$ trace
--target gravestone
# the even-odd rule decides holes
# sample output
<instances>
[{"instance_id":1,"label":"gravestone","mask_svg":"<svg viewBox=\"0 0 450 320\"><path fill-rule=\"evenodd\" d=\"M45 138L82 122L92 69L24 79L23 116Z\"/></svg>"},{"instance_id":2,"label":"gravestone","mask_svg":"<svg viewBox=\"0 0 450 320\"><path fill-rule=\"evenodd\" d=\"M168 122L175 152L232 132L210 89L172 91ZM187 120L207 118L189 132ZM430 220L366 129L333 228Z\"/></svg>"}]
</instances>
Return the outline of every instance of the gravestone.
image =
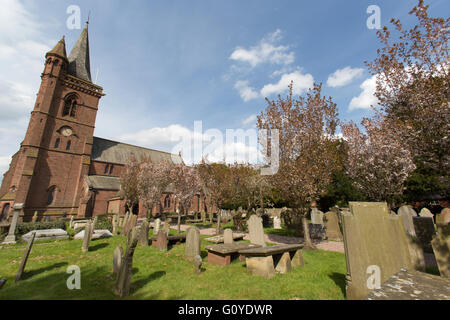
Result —
<instances>
[{"instance_id":1,"label":"gravestone","mask_svg":"<svg viewBox=\"0 0 450 320\"><path fill-rule=\"evenodd\" d=\"M342 241L343 237L339 226L339 222L337 214L334 211L330 211L325 214L325 225L326 237L331 240L335 240Z\"/></svg>"},{"instance_id":2,"label":"gravestone","mask_svg":"<svg viewBox=\"0 0 450 320\"><path fill-rule=\"evenodd\" d=\"M32 246L34 242L35 236L35 234L34 233L27 245L19 267L19 269L15 279L15 283L16 282L22 279L21 278L25 269L28 258L31 251Z\"/></svg>"},{"instance_id":3,"label":"gravestone","mask_svg":"<svg viewBox=\"0 0 450 320\"><path fill-rule=\"evenodd\" d=\"M170 232L170 228L171 218L167 218L165 222L163 228L164 231L167 235L168 236Z\"/></svg>"},{"instance_id":4,"label":"gravestone","mask_svg":"<svg viewBox=\"0 0 450 320\"><path fill-rule=\"evenodd\" d=\"M261 218L256 215L252 215L249 219L247 223L249 233L250 241L251 243L259 245L266 247L267 245L265 241L264 232L262 221L262 218Z\"/></svg>"},{"instance_id":5,"label":"gravestone","mask_svg":"<svg viewBox=\"0 0 450 320\"><path fill-rule=\"evenodd\" d=\"M413 217L413 221L415 229L416 236L424 251L428 253L432 253L431 241L435 235L435 231L433 219L430 217Z\"/></svg>"},{"instance_id":6,"label":"gravestone","mask_svg":"<svg viewBox=\"0 0 450 320\"><path fill-rule=\"evenodd\" d=\"M411 206L403 206L399 208L398 213L402 220L404 229L407 234L414 237L416 236L415 231L413 220L413 217L417 216L417 215L414 210Z\"/></svg>"},{"instance_id":7,"label":"gravestone","mask_svg":"<svg viewBox=\"0 0 450 320\"><path fill-rule=\"evenodd\" d=\"M72 228L73 228L74 220L74 216L72 215L70 220L69 227Z\"/></svg>"},{"instance_id":8,"label":"gravestone","mask_svg":"<svg viewBox=\"0 0 450 320\"><path fill-rule=\"evenodd\" d=\"M132 274L132 267L134 252L137 245L138 239L138 232L137 227L133 227L127 234L127 242L125 254L123 255L117 278L114 289L114 293L120 297L124 297L129 295L130 291Z\"/></svg>"},{"instance_id":9,"label":"gravestone","mask_svg":"<svg viewBox=\"0 0 450 320\"><path fill-rule=\"evenodd\" d=\"M194 272L197 274L201 274L202 259L200 255L196 255L194 258L193 262L194 264Z\"/></svg>"},{"instance_id":10,"label":"gravestone","mask_svg":"<svg viewBox=\"0 0 450 320\"><path fill-rule=\"evenodd\" d=\"M103 230L95 230L95 231L91 233L90 240L98 239L109 238L113 236L113 235L109 230L105 229ZM85 235L85 230L82 230L74 236L74 238L75 240L84 239ZM92 225L90 226L91 230L92 230Z\"/></svg>"},{"instance_id":11,"label":"gravestone","mask_svg":"<svg viewBox=\"0 0 450 320\"><path fill-rule=\"evenodd\" d=\"M282 230L281 223L281 219L280 217L275 215L274 217L273 215L273 221L274 229L280 230L281 228Z\"/></svg>"},{"instance_id":12,"label":"gravestone","mask_svg":"<svg viewBox=\"0 0 450 320\"><path fill-rule=\"evenodd\" d=\"M12 222L11 222L8 234L5 238L3 242L3 244L15 244L16 242L15 233L20 213L21 212L23 208L23 204L14 204L13 207L13 215Z\"/></svg>"},{"instance_id":13,"label":"gravestone","mask_svg":"<svg viewBox=\"0 0 450 320\"><path fill-rule=\"evenodd\" d=\"M187 229L186 236L186 240L185 255L188 260L193 260L196 255L201 255L201 241L200 232L198 228L196 227L191 227Z\"/></svg>"},{"instance_id":14,"label":"gravestone","mask_svg":"<svg viewBox=\"0 0 450 320\"><path fill-rule=\"evenodd\" d=\"M432 242L432 246L433 250L441 277L450 278L450 225L438 225L438 231L437 235L433 238Z\"/></svg>"},{"instance_id":15,"label":"gravestone","mask_svg":"<svg viewBox=\"0 0 450 320\"><path fill-rule=\"evenodd\" d=\"M156 243L157 243L156 247L161 251L167 251L168 249L168 238L167 234L164 230L160 230L157 236ZM153 246L153 243L152 244Z\"/></svg>"},{"instance_id":16,"label":"gravestone","mask_svg":"<svg viewBox=\"0 0 450 320\"><path fill-rule=\"evenodd\" d=\"M233 233L232 229L225 229L224 232L224 243L226 244L230 244L234 243L233 237Z\"/></svg>"},{"instance_id":17,"label":"gravestone","mask_svg":"<svg viewBox=\"0 0 450 320\"><path fill-rule=\"evenodd\" d=\"M123 252L122 246L120 245L118 246L117 246L114 252L113 261L113 274L115 274L117 276L119 272L122 260Z\"/></svg>"},{"instance_id":18,"label":"gravestone","mask_svg":"<svg viewBox=\"0 0 450 320\"><path fill-rule=\"evenodd\" d=\"M139 245L146 246L148 246L148 240L149 224L146 218L141 224L140 227L139 242L138 240Z\"/></svg>"},{"instance_id":19,"label":"gravestone","mask_svg":"<svg viewBox=\"0 0 450 320\"><path fill-rule=\"evenodd\" d=\"M89 244L91 239L91 235L92 223L90 222L88 222L85 227L83 241L82 248L82 252L88 252L89 248Z\"/></svg>"},{"instance_id":20,"label":"gravestone","mask_svg":"<svg viewBox=\"0 0 450 320\"><path fill-rule=\"evenodd\" d=\"M136 226L137 222L137 215L133 214L130 214L129 218L128 218L126 223L122 231L122 235L124 235L128 234L129 231Z\"/></svg>"},{"instance_id":21,"label":"gravestone","mask_svg":"<svg viewBox=\"0 0 450 320\"><path fill-rule=\"evenodd\" d=\"M213 222L213 212L208 212L209 218L209 223L212 224Z\"/></svg>"},{"instance_id":22,"label":"gravestone","mask_svg":"<svg viewBox=\"0 0 450 320\"><path fill-rule=\"evenodd\" d=\"M39 212L35 211L33 217L32 218L32 222L36 222L38 217L38 213Z\"/></svg>"},{"instance_id":23,"label":"gravestone","mask_svg":"<svg viewBox=\"0 0 450 320\"><path fill-rule=\"evenodd\" d=\"M312 224L318 224L323 225L324 223L323 219L324 213L316 208L312 208L311 211L311 220Z\"/></svg>"},{"instance_id":24,"label":"gravestone","mask_svg":"<svg viewBox=\"0 0 450 320\"><path fill-rule=\"evenodd\" d=\"M159 233L161 224L161 221L158 217L155 221L153 230L153 234L156 235Z\"/></svg>"},{"instance_id":25,"label":"gravestone","mask_svg":"<svg viewBox=\"0 0 450 320\"><path fill-rule=\"evenodd\" d=\"M450 208L444 208L441 212L441 213L436 216L436 225L446 225L450 224Z\"/></svg>"},{"instance_id":26,"label":"gravestone","mask_svg":"<svg viewBox=\"0 0 450 320\"><path fill-rule=\"evenodd\" d=\"M69 238L69 234L64 230L60 229L47 229L43 230L33 230L22 236L22 240L29 241L30 241L31 237L35 237L34 241L47 240L56 240L67 239Z\"/></svg>"},{"instance_id":27,"label":"gravestone","mask_svg":"<svg viewBox=\"0 0 450 320\"><path fill-rule=\"evenodd\" d=\"M350 202L350 213L343 213L342 220L347 271L346 282L346 291L347 299L363 299L372 291L367 287L371 276L376 270L380 271L380 283L383 283L402 268L410 269L423 268L423 256L418 256L422 251L408 237L404 231L402 224L401 217L390 215L387 203L367 202Z\"/></svg>"},{"instance_id":28,"label":"gravestone","mask_svg":"<svg viewBox=\"0 0 450 320\"><path fill-rule=\"evenodd\" d=\"M118 233L119 218L118 215L114 215L112 221L113 231L113 235L117 235Z\"/></svg>"},{"instance_id":29,"label":"gravestone","mask_svg":"<svg viewBox=\"0 0 450 320\"><path fill-rule=\"evenodd\" d=\"M206 212L205 211L201 211L201 215L202 223L205 224L206 224Z\"/></svg>"},{"instance_id":30,"label":"gravestone","mask_svg":"<svg viewBox=\"0 0 450 320\"><path fill-rule=\"evenodd\" d=\"M90 239L92 239L93 234L95 230L96 225L98 220L98 216L95 216L91 225L90 230Z\"/></svg>"},{"instance_id":31,"label":"gravestone","mask_svg":"<svg viewBox=\"0 0 450 320\"><path fill-rule=\"evenodd\" d=\"M130 217L130 215L129 211L127 211L123 220L122 228L124 228L126 225Z\"/></svg>"},{"instance_id":32,"label":"gravestone","mask_svg":"<svg viewBox=\"0 0 450 320\"><path fill-rule=\"evenodd\" d=\"M434 216L430 210L426 208L422 208L419 214L420 217L429 217L433 218Z\"/></svg>"}]
</instances>

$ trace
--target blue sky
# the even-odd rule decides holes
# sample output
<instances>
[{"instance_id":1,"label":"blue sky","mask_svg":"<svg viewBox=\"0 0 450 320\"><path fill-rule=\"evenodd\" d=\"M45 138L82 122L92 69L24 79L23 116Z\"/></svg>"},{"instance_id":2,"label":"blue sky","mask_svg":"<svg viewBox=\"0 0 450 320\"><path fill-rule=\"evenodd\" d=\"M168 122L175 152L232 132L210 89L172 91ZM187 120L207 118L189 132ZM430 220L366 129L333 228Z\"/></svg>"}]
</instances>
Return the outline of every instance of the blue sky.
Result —
<instances>
[{"instance_id":1,"label":"blue sky","mask_svg":"<svg viewBox=\"0 0 450 320\"><path fill-rule=\"evenodd\" d=\"M266 108L265 96L275 98L278 93L284 94L290 79L295 79L296 93L302 93L314 82L323 82L323 92L337 103L341 120L358 120L370 114L369 105L374 102L372 94L374 83L363 62L373 59L379 46L375 30L368 29L366 22L370 15L366 11L369 5L378 5L381 10L381 25L388 25L391 17L400 18L406 25L416 20L407 14L418 0L389 1L365 0L271 1L267 0L225 1L208 0L170 1L120 1L2 0L2 11L0 15L0 133L0 174L8 169L10 157L17 151L24 136L40 80L45 53L65 34L68 53L82 30L68 30L66 23L69 16L66 11L70 5L78 5L81 10L82 27L90 10L91 16L89 28L92 77L103 87L106 95L100 103L95 132L96 136L174 152L177 136L191 134L196 121L202 120L203 130L213 128L223 131L227 129L250 128L255 125L254 116ZM429 0L431 16L441 16L450 9L449 1Z\"/></svg>"}]
</instances>

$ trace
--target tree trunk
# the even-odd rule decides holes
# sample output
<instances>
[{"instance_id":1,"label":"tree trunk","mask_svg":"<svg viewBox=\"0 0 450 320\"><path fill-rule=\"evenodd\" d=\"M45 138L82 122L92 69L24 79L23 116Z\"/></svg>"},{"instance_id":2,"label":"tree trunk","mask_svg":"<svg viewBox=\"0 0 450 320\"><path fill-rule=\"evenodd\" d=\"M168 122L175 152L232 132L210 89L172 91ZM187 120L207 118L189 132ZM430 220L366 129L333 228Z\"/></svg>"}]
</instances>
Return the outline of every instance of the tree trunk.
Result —
<instances>
[{"instance_id":1,"label":"tree trunk","mask_svg":"<svg viewBox=\"0 0 450 320\"><path fill-rule=\"evenodd\" d=\"M181 218L181 210L178 210L178 214L177 225L177 233L180 234L181 230L180 232Z\"/></svg>"},{"instance_id":2,"label":"tree trunk","mask_svg":"<svg viewBox=\"0 0 450 320\"><path fill-rule=\"evenodd\" d=\"M304 249L307 250L315 250L317 249L312 242L309 231L309 226L308 221L306 217L306 214L303 214L302 217L302 221L304 237Z\"/></svg>"},{"instance_id":3,"label":"tree trunk","mask_svg":"<svg viewBox=\"0 0 450 320\"><path fill-rule=\"evenodd\" d=\"M220 210L218 210L217 215L217 222L216 231L216 235L219 235L220 234L221 220L221 214Z\"/></svg>"}]
</instances>

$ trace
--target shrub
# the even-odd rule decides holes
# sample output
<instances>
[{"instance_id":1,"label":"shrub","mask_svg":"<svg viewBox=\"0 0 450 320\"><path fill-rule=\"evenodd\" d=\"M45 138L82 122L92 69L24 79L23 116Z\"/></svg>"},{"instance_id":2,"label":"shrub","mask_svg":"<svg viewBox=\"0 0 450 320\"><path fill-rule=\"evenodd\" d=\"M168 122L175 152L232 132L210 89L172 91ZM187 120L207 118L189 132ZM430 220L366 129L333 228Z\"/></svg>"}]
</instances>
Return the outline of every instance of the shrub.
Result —
<instances>
[{"instance_id":1,"label":"shrub","mask_svg":"<svg viewBox=\"0 0 450 320\"><path fill-rule=\"evenodd\" d=\"M30 232L34 230L56 229L61 229L66 230L66 224L64 220L54 220L56 221L44 222L19 222L17 225L15 233L16 236L21 236Z\"/></svg>"}]
</instances>

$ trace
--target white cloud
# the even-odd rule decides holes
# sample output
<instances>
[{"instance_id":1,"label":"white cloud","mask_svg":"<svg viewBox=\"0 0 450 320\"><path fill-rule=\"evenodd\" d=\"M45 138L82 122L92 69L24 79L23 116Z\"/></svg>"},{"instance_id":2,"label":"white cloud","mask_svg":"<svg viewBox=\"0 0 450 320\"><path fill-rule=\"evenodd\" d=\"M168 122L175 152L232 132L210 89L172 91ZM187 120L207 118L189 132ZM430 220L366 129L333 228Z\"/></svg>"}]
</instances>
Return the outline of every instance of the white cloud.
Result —
<instances>
[{"instance_id":1,"label":"white cloud","mask_svg":"<svg viewBox=\"0 0 450 320\"><path fill-rule=\"evenodd\" d=\"M299 70L291 73L282 75L282 76L278 83L265 85L261 90L261 94L266 97L275 94L279 94L284 92L288 90L289 85L293 80L293 93L299 95L304 91L313 86L314 82L314 77L310 74L302 74Z\"/></svg>"},{"instance_id":2,"label":"white cloud","mask_svg":"<svg viewBox=\"0 0 450 320\"><path fill-rule=\"evenodd\" d=\"M327 85L331 87L338 87L348 85L355 78L362 75L364 71L364 69L360 68L351 68L350 66L344 67L346 68L336 70L333 74L330 75L327 81Z\"/></svg>"},{"instance_id":3,"label":"white cloud","mask_svg":"<svg viewBox=\"0 0 450 320\"><path fill-rule=\"evenodd\" d=\"M290 51L288 46L278 45L275 44L281 39L281 30L277 29L276 31L264 37L259 43L259 44L248 49L237 47L231 55L230 60L238 61L248 63L251 67L255 67L260 64L269 62L269 63L281 65L287 65L293 63L295 59L294 52Z\"/></svg>"},{"instance_id":4,"label":"white cloud","mask_svg":"<svg viewBox=\"0 0 450 320\"><path fill-rule=\"evenodd\" d=\"M242 99L246 102L250 100L255 99L259 97L259 93L249 86L249 81L246 81L240 80L238 81L237 81L234 87L234 88L238 90L240 95Z\"/></svg>"},{"instance_id":5,"label":"white cloud","mask_svg":"<svg viewBox=\"0 0 450 320\"><path fill-rule=\"evenodd\" d=\"M357 97L354 97L351 101L349 106L349 110L352 111L356 109L369 109L378 103L378 99L376 98L374 94L376 90L376 82L377 76L375 75L370 78L365 80L360 87L362 90L361 94Z\"/></svg>"},{"instance_id":6,"label":"white cloud","mask_svg":"<svg viewBox=\"0 0 450 320\"><path fill-rule=\"evenodd\" d=\"M250 115L248 118L247 118L243 120L242 124L243 126L247 126L249 124L253 124L251 123L255 124L256 123L257 115L255 114Z\"/></svg>"}]
</instances>

